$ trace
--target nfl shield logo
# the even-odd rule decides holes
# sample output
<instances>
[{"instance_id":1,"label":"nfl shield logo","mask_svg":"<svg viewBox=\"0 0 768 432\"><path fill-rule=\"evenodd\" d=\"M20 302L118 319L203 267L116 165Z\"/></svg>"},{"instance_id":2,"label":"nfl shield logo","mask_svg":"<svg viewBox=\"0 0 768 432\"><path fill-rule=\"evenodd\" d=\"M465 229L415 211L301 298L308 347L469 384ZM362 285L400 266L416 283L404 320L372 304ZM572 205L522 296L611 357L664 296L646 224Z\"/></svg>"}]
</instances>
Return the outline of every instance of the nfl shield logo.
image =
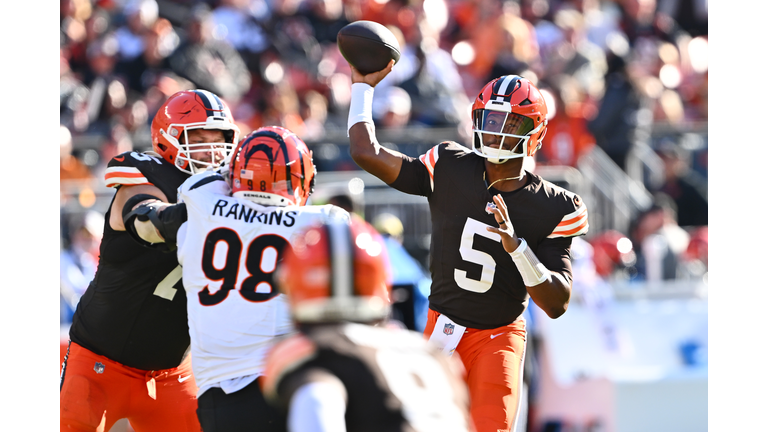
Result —
<instances>
[{"instance_id":1,"label":"nfl shield logo","mask_svg":"<svg viewBox=\"0 0 768 432\"><path fill-rule=\"evenodd\" d=\"M490 202L488 202L486 206L485 211L489 214L493 214L493 209L496 209L496 205L494 203Z\"/></svg>"},{"instance_id":2,"label":"nfl shield logo","mask_svg":"<svg viewBox=\"0 0 768 432\"><path fill-rule=\"evenodd\" d=\"M94 371L98 374L104 373L105 365L99 362L96 362L94 367Z\"/></svg>"},{"instance_id":3,"label":"nfl shield logo","mask_svg":"<svg viewBox=\"0 0 768 432\"><path fill-rule=\"evenodd\" d=\"M452 324L448 323L446 324L445 324L443 332L447 335L452 335L454 331L454 327L456 327Z\"/></svg>"}]
</instances>

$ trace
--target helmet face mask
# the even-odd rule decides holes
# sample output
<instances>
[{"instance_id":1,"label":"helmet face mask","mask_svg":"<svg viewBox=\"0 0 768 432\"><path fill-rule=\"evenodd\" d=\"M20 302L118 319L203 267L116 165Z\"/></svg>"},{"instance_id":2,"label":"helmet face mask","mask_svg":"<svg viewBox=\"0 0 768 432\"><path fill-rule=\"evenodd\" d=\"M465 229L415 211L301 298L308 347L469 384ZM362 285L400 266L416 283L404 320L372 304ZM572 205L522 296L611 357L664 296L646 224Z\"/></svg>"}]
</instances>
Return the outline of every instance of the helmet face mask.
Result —
<instances>
[{"instance_id":1,"label":"helmet face mask","mask_svg":"<svg viewBox=\"0 0 768 432\"><path fill-rule=\"evenodd\" d=\"M285 128L274 126L257 129L242 139L233 152L227 168L233 193L236 196L248 199L258 204L269 206L304 205L313 191L316 170L312 160L312 153L300 138Z\"/></svg>"},{"instance_id":2,"label":"helmet face mask","mask_svg":"<svg viewBox=\"0 0 768 432\"><path fill-rule=\"evenodd\" d=\"M527 79L511 75L492 80L481 90L472 107L473 125L473 152L493 163L499 164L511 159L533 156L539 148L546 131L546 121L547 108L543 98L538 90Z\"/></svg>"},{"instance_id":3,"label":"helmet face mask","mask_svg":"<svg viewBox=\"0 0 768 432\"><path fill-rule=\"evenodd\" d=\"M238 134L231 130L222 130L218 128L209 128L204 124L194 123L192 124L173 124L168 128L172 131L179 131L180 139L175 138L167 133L161 132L171 145L177 147L177 153L174 164L179 169L190 174L195 174L211 168L215 169L228 160L236 145L235 138ZM207 139L202 142L196 142L193 131L221 131L223 140L215 139ZM207 138L212 135L205 134Z\"/></svg>"},{"instance_id":4,"label":"helmet face mask","mask_svg":"<svg viewBox=\"0 0 768 432\"><path fill-rule=\"evenodd\" d=\"M191 175L212 168L218 168L221 162L226 162L239 139L239 128L234 122L228 106L213 93L203 90L190 90L179 92L171 96L160 108L152 121L151 132L154 151L183 172ZM225 142L190 142L190 132L194 130L220 130L223 134Z\"/></svg>"}]
</instances>

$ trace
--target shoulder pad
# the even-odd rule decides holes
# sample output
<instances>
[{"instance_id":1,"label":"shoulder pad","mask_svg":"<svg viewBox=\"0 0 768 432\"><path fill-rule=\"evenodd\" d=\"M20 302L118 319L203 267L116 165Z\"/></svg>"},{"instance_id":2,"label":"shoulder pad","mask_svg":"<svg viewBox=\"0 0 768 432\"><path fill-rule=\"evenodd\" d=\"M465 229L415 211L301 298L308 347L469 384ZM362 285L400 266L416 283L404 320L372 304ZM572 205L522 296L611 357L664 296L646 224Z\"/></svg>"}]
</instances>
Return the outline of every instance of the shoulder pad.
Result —
<instances>
[{"instance_id":1,"label":"shoulder pad","mask_svg":"<svg viewBox=\"0 0 768 432\"><path fill-rule=\"evenodd\" d=\"M440 146L446 143L442 143L432 147L432 148L422 155L418 157L422 164L426 167L429 172L431 179L434 179L434 172L435 166L439 158L439 150Z\"/></svg>"},{"instance_id":2,"label":"shoulder pad","mask_svg":"<svg viewBox=\"0 0 768 432\"><path fill-rule=\"evenodd\" d=\"M440 157L441 149L447 149L456 152L465 153L469 150L465 147L453 141L444 141L436 145L419 157L419 159L429 172L432 191L434 188L434 173L435 167Z\"/></svg>"},{"instance_id":3,"label":"shoulder pad","mask_svg":"<svg viewBox=\"0 0 768 432\"><path fill-rule=\"evenodd\" d=\"M116 156L111 159L108 164L105 173L105 182L107 187L118 187L122 185L132 185L151 184L144 173L148 168L147 164L154 164L163 165L163 159L151 155L130 151Z\"/></svg>"},{"instance_id":4,"label":"shoulder pad","mask_svg":"<svg viewBox=\"0 0 768 432\"><path fill-rule=\"evenodd\" d=\"M196 174L186 179L179 188L179 195L182 196L194 190L203 190L207 192L225 195L231 195L231 189L223 176L218 173L211 171L204 171L206 172Z\"/></svg>"},{"instance_id":5,"label":"shoulder pad","mask_svg":"<svg viewBox=\"0 0 768 432\"><path fill-rule=\"evenodd\" d=\"M444 144L448 149L461 152L462 153L471 153L472 151L471 149L466 146L454 141L445 141L440 144Z\"/></svg>"}]
</instances>

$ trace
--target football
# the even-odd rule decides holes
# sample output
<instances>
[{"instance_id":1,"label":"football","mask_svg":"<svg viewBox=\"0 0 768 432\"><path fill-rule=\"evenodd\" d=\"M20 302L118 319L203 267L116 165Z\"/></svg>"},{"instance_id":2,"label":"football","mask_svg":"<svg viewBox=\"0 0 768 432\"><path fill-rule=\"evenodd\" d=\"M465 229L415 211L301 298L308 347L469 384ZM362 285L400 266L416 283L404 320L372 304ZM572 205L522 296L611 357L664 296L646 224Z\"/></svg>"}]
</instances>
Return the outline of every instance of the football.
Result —
<instances>
[{"instance_id":1,"label":"football","mask_svg":"<svg viewBox=\"0 0 768 432\"><path fill-rule=\"evenodd\" d=\"M399 61L401 54L399 44L394 34L385 26L377 22L361 20L348 24L339 31L337 37L337 45L344 58L353 66L364 75L384 69L391 60Z\"/></svg>"}]
</instances>

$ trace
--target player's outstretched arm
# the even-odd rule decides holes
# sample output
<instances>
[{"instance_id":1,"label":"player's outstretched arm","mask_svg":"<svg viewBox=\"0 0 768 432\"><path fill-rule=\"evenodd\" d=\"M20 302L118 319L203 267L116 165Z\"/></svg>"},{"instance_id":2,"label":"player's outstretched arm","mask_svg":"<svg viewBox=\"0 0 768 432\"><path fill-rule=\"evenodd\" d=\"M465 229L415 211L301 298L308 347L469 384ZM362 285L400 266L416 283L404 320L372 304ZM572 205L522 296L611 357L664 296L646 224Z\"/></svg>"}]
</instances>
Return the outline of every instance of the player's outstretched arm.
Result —
<instances>
[{"instance_id":1,"label":"player's outstretched arm","mask_svg":"<svg viewBox=\"0 0 768 432\"><path fill-rule=\"evenodd\" d=\"M186 203L180 203L170 204L161 190L152 185L139 185L135 186L124 186L119 189L111 207L110 223L113 229L127 232L140 243L152 247L159 244L168 243L168 250L175 248L176 236L177 229L187 220ZM119 227L112 220L119 214Z\"/></svg>"},{"instance_id":2,"label":"player's outstretched arm","mask_svg":"<svg viewBox=\"0 0 768 432\"><path fill-rule=\"evenodd\" d=\"M571 295L571 284L568 278L558 272L552 271L546 267L530 249L524 239L520 239L516 235L509 219L506 205L500 194L493 197L495 208L491 209L500 228L488 227L487 230L500 235L505 249L511 256L521 275L531 298L549 317L555 319L564 314L567 309Z\"/></svg>"},{"instance_id":3,"label":"player's outstretched arm","mask_svg":"<svg viewBox=\"0 0 768 432\"><path fill-rule=\"evenodd\" d=\"M352 73L352 100L350 107L348 130L350 141L350 151L352 159L363 169L389 184L395 181L402 165L402 154L398 152L380 146L375 135L375 130L372 118L372 100L374 87L385 77L390 73L395 62L391 60L388 66L383 70L369 74L363 75L351 65Z\"/></svg>"},{"instance_id":4,"label":"player's outstretched arm","mask_svg":"<svg viewBox=\"0 0 768 432\"><path fill-rule=\"evenodd\" d=\"M156 186L148 184L130 186L124 185L119 188L112 203L109 222L112 229L116 231L125 231L126 229L123 220L124 209L127 203L131 207L129 211L133 209L143 202L153 201L168 202L166 195Z\"/></svg>"}]
</instances>

